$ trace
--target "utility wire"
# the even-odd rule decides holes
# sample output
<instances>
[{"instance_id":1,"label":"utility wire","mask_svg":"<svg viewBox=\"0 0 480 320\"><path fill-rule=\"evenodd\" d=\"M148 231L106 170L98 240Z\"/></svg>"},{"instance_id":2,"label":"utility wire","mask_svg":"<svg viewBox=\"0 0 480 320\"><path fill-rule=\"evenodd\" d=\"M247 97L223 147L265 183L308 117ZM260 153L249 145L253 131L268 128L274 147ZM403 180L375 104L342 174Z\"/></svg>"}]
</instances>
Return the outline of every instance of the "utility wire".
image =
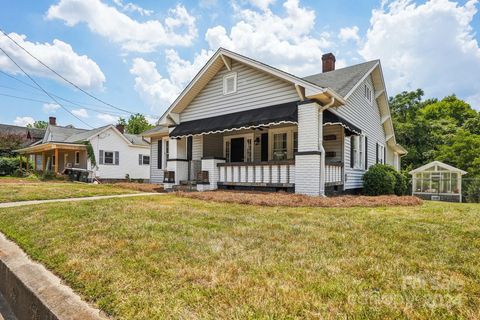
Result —
<instances>
[{"instance_id":1,"label":"utility wire","mask_svg":"<svg viewBox=\"0 0 480 320\"><path fill-rule=\"evenodd\" d=\"M82 120L82 119L78 117L65 107L54 97L48 92L34 79L7 53L4 49L0 47L0 51L2 51L19 69L33 82L47 95L53 100L61 107L67 112L81 122L87 126L91 128L93 128L91 125Z\"/></svg>"},{"instance_id":2,"label":"utility wire","mask_svg":"<svg viewBox=\"0 0 480 320\"><path fill-rule=\"evenodd\" d=\"M132 112L125 109L117 107L99 98L98 98L92 94L81 88L74 83L69 80L56 71L36 57L16 41L12 38L2 29L0 29L0 31L20 48L37 61L41 64L59 77L85 94L98 101L108 106L118 110L130 113Z\"/></svg>"},{"instance_id":3,"label":"utility wire","mask_svg":"<svg viewBox=\"0 0 480 320\"><path fill-rule=\"evenodd\" d=\"M96 110L101 111L105 113L114 112L110 110L112 109L102 109L97 105L89 104L81 102L76 102L62 97L58 95L54 94L50 92L50 94L51 94L59 99L64 101L75 105L83 108L87 108L83 106L89 106L97 108ZM6 76L23 84L24 85L39 91L41 91L39 88L26 82L11 75L1 70L0 69L0 73ZM9 88L9 89L21 91L20 89L0 85L0 87ZM134 114L136 113L130 112L126 112L126 111L123 113ZM27 92L25 93L29 93L31 92Z\"/></svg>"},{"instance_id":4,"label":"utility wire","mask_svg":"<svg viewBox=\"0 0 480 320\"><path fill-rule=\"evenodd\" d=\"M0 96L4 96L7 97L12 98L29 101L33 102L46 103L55 103L51 101L42 100L26 97L18 96L4 93L0 93ZM105 112L90 108L86 107L80 106L81 108L94 112L98 113L107 114L120 117L124 116L124 114L117 113L113 112Z\"/></svg>"}]
</instances>

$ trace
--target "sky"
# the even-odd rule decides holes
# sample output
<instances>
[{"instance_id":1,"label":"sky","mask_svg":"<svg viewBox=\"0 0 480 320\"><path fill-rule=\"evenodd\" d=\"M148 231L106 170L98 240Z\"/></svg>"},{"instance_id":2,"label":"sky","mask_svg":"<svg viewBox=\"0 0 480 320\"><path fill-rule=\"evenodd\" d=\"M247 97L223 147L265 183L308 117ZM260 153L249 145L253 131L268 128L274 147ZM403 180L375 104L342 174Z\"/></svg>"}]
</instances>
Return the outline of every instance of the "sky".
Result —
<instances>
[{"instance_id":1,"label":"sky","mask_svg":"<svg viewBox=\"0 0 480 320\"><path fill-rule=\"evenodd\" d=\"M304 76L321 72L321 55L332 51L337 59L337 68L380 58L389 96L422 87L428 97L443 97L454 93L480 111L480 23L479 4L477 0L460 1L438 0L420 1L398 0L333 1L313 0L209 0L191 1L89 0L0 0L0 27L9 37L0 33L0 62L0 123L23 125L55 115L58 124L85 128L103 126L134 113L144 114L150 122L154 123L218 48L224 47L299 76ZM11 39L74 85L63 80L16 45ZM5 52L50 95L45 94L7 57Z\"/></svg>"}]
</instances>

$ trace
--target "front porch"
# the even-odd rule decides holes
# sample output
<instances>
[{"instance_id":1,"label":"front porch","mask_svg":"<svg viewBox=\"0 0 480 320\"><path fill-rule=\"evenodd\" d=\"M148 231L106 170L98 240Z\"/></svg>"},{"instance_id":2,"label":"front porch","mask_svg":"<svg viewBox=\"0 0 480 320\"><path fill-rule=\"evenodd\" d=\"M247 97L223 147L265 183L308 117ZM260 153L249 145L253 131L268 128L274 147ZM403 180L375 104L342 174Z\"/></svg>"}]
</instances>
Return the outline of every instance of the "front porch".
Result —
<instances>
[{"instance_id":1,"label":"front porch","mask_svg":"<svg viewBox=\"0 0 480 320\"><path fill-rule=\"evenodd\" d=\"M34 145L17 151L21 157L30 158L33 162L33 168L29 167L28 160L27 163L26 172L33 170L36 172L49 172L55 175L58 175L63 173L65 169L74 168L88 170L88 159L86 146L82 144L52 143L45 143L43 144ZM20 160L20 170L22 170L22 163Z\"/></svg>"},{"instance_id":2,"label":"front porch","mask_svg":"<svg viewBox=\"0 0 480 320\"><path fill-rule=\"evenodd\" d=\"M361 134L361 130L344 120L329 110L322 110L316 102L299 103L295 102L286 104L185 122L169 127L169 133L159 140L157 149L158 165L162 172L165 189L179 189L179 185L186 185L188 190L243 189L283 190L312 195L325 195L325 187L334 187L342 192L345 178L344 168L346 148L346 137Z\"/></svg>"}]
</instances>

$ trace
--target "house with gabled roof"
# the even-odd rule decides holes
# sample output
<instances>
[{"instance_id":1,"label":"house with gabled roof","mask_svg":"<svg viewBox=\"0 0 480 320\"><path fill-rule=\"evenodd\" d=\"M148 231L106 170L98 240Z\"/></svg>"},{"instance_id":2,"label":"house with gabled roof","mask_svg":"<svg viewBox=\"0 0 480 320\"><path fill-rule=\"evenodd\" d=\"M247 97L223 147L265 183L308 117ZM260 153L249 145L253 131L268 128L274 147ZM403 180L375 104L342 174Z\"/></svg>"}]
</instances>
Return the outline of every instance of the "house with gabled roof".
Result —
<instances>
[{"instance_id":1,"label":"house with gabled roof","mask_svg":"<svg viewBox=\"0 0 480 320\"><path fill-rule=\"evenodd\" d=\"M34 161L34 171L47 171L57 174L61 174L67 169L89 172L91 177L102 180L123 180L127 178L148 180L150 175L150 142L141 136L125 133L123 125L108 125L88 130L69 126L57 126L55 117L50 117L48 126L41 141L16 151L20 154L33 157Z\"/></svg>"},{"instance_id":2,"label":"house with gabled roof","mask_svg":"<svg viewBox=\"0 0 480 320\"><path fill-rule=\"evenodd\" d=\"M166 189L185 184L196 190L232 189L285 190L308 195L324 195L329 192L356 192L362 188L362 175L374 163L387 163L399 169L401 156L407 151L396 142L381 65L379 59L336 70L335 65L335 56L330 53L322 56L321 73L305 77L299 77L231 51L220 48L199 72L162 116L156 127L142 134L151 139L151 157L150 182L163 183Z\"/></svg>"}]
</instances>

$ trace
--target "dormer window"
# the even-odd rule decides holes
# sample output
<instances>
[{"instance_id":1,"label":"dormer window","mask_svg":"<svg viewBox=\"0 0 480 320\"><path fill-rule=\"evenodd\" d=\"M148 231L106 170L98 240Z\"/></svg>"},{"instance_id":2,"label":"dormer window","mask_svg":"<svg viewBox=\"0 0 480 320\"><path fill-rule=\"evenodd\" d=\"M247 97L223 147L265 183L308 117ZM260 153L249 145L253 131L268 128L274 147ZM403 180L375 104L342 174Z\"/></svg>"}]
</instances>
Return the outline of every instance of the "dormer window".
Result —
<instances>
[{"instance_id":1,"label":"dormer window","mask_svg":"<svg viewBox=\"0 0 480 320\"><path fill-rule=\"evenodd\" d=\"M234 93L237 91L237 73L235 72L233 72L228 74L223 77L223 94L226 95Z\"/></svg>"},{"instance_id":2,"label":"dormer window","mask_svg":"<svg viewBox=\"0 0 480 320\"><path fill-rule=\"evenodd\" d=\"M366 83L364 85L364 96L367 101L371 104L373 104L373 91L370 85Z\"/></svg>"}]
</instances>

